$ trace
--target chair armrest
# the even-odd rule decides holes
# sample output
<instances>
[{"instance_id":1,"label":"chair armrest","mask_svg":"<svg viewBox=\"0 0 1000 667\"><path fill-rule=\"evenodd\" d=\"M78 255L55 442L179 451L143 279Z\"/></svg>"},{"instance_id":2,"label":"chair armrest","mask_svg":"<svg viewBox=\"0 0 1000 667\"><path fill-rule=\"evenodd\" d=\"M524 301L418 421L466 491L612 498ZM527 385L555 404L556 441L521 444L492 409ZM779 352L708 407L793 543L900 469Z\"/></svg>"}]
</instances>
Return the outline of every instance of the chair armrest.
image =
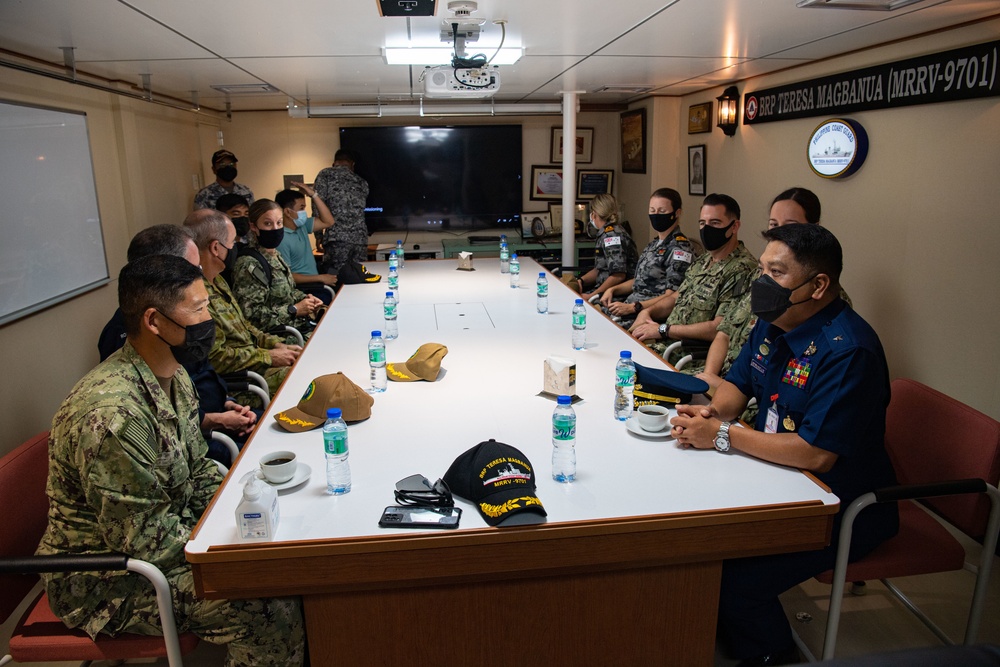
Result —
<instances>
[{"instance_id":1,"label":"chair armrest","mask_svg":"<svg viewBox=\"0 0 1000 667\"><path fill-rule=\"evenodd\" d=\"M986 493L987 485L984 480L976 478L956 480L934 483L892 486L874 490L875 503L893 502L943 496L976 493Z\"/></svg>"},{"instance_id":2,"label":"chair armrest","mask_svg":"<svg viewBox=\"0 0 1000 667\"><path fill-rule=\"evenodd\" d=\"M121 571L127 570L129 557L122 554L113 554L109 555L43 555L0 559L0 574L46 573L57 572Z\"/></svg>"}]
</instances>

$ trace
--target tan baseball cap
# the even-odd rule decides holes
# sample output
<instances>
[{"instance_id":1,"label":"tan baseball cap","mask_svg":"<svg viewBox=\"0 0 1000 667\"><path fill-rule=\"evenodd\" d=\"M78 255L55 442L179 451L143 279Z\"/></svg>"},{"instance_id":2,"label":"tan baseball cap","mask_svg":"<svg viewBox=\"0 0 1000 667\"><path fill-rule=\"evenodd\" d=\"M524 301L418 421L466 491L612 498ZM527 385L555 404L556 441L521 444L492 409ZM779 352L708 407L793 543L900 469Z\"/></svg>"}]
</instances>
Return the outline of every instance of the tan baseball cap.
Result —
<instances>
[{"instance_id":1,"label":"tan baseball cap","mask_svg":"<svg viewBox=\"0 0 1000 667\"><path fill-rule=\"evenodd\" d=\"M374 400L371 396L342 373L339 372L318 377L311 382L296 407L275 414L274 418L281 427L292 432L302 432L322 426L326 419L327 408L341 408L344 421L353 422L369 418Z\"/></svg>"},{"instance_id":2,"label":"tan baseball cap","mask_svg":"<svg viewBox=\"0 0 1000 667\"><path fill-rule=\"evenodd\" d=\"M417 350L406 362L385 364L388 380L399 382L409 382L423 380L432 382L436 380L441 368L441 361L448 351L447 347L438 343L427 343L420 346Z\"/></svg>"}]
</instances>

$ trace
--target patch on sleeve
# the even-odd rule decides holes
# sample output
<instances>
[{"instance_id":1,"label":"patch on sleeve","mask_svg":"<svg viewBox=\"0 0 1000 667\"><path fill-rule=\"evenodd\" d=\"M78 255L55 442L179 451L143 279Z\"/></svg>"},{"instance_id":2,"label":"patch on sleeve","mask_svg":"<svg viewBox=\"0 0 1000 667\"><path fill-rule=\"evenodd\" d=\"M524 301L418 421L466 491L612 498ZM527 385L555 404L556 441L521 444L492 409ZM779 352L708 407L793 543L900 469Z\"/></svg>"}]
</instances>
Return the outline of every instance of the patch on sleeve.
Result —
<instances>
[{"instance_id":1,"label":"patch on sleeve","mask_svg":"<svg viewBox=\"0 0 1000 667\"><path fill-rule=\"evenodd\" d=\"M605 247L617 246L621 246L622 242L620 236L615 236L611 237L606 237L603 242Z\"/></svg>"},{"instance_id":2,"label":"patch on sleeve","mask_svg":"<svg viewBox=\"0 0 1000 667\"><path fill-rule=\"evenodd\" d=\"M251 264L250 271L251 275L260 283L265 286L268 286L268 282L266 273L262 266L260 266L259 262L254 262Z\"/></svg>"},{"instance_id":3,"label":"patch on sleeve","mask_svg":"<svg viewBox=\"0 0 1000 667\"><path fill-rule=\"evenodd\" d=\"M146 424L134 418L128 418L121 421L117 420L110 425L110 429L115 435L124 448L139 460L154 462L158 459L158 449L153 433Z\"/></svg>"},{"instance_id":4,"label":"patch on sleeve","mask_svg":"<svg viewBox=\"0 0 1000 667\"><path fill-rule=\"evenodd\" d=\"M691 263L693 259L693 255L692 253L679 248L673 250L671 259L674 261L678 261L686 263Z\"/></svg>"}]
</instances>

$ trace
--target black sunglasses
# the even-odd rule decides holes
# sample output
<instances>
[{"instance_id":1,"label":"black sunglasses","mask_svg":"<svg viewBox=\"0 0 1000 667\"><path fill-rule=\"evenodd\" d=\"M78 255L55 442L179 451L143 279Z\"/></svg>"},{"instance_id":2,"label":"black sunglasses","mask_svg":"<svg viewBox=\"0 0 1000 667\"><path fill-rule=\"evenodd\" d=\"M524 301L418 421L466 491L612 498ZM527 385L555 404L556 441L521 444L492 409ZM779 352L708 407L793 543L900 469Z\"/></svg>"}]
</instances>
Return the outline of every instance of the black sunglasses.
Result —
<instances>
[{"instance_id":1,"label":"black sunglasses","mask_svg":"<svg viewBox=\"0 0 1000 667\"><path fill-rule=\"evenodd\" d=\"M432 484L426 477L420 474L415 474L398 481L394 493L395 501L402 505L430 507L454 507L454 502L452 494L446 483L441 478Z\"/></svg>"}]
</instances>

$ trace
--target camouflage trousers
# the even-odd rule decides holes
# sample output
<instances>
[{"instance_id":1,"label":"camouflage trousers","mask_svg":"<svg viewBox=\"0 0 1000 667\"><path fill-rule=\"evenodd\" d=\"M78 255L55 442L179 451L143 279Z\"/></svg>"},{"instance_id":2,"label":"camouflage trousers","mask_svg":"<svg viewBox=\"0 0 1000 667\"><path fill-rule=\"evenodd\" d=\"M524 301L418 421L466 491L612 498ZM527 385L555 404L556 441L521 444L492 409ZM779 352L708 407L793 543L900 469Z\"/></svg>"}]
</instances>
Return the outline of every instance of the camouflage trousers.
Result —
<instances>
[{"instance_id":1,"label":"camouflage trousers","mask_svg":"<svg viewBox=\"0 0 1000 667\"><path fill-rule=\"evenodd\" d=\"M192 632L209 643L227 645L226 667L298 666L305 664L305 633L300 600L296 598L273 598L230 600L208 600L197 597L194 592L193 575L189 568L183 568L174 576L167 576L173 595L174 610L179 632ZM130 598L109 622L106 630L147 635L162 635L155 595L151 585L146 584L142 592Z\"/></svg>"},{"instance_id":2,"label":"camouflage trousers","mask_svg":"<svg viewBox=\"0 0 1000 667\"><path fill-rule=\"evenodd\" d=\"M329 244L325 249L324 253L323 262L325 272L331 274L337 274L343 266L351 262L358 264L364 264L367 260L367 244L362 244L337 242Z\"/></svg>"}]
</instances>

